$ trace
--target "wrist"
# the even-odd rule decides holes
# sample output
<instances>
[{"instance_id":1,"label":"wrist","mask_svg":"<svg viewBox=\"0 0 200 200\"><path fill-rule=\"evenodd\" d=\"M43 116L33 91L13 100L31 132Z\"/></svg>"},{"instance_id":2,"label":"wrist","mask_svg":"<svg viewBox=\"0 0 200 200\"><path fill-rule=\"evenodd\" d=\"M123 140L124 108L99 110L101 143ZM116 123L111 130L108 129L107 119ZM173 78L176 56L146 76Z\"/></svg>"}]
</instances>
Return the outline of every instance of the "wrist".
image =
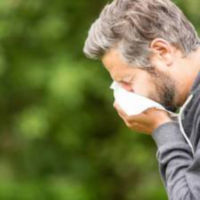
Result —
<instances>
[{"instance_id":1,"label":"wrist","mask_svg":"<svg viewBox=\"0 0 200 200\"><path fill-rule=\"evenodd\" d=\"M171 118L167 117L166 118L162 118L160 119L155 123L154 130L163 125L170 122L174 122L173 121Z\"/></svg>"}]
</instances>

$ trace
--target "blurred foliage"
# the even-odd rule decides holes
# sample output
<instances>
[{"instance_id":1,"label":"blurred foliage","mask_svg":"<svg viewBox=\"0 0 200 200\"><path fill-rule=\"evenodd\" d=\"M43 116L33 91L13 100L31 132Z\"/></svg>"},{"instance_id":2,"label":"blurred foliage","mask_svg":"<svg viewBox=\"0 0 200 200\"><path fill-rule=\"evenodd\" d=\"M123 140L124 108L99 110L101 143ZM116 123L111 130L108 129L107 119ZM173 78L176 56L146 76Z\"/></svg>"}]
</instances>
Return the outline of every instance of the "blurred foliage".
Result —
<instances>
[{"instance_id":1,"label":"blurred foliage","mask_svg":"<svg viewBox=\"0 0 200 200\"><path fill-rule=\"evenodd\" d=\"M158 172L157 162L155 157L156 151L155 145L150 137L133 133L127 129L112 107L113 98L110 89L111 79L100 62L87 60L82 53L83 44L90 26L106 3L106 0L79 0L75 1L65 0L0 0L0 89L1 93L0 104L1 113L0 120L0 199L5 200L110 200L142 200L167 199ZM200 29L199 0L178 0L177 3L195 25L198 31Z\"/></svg>"}]
</instances>

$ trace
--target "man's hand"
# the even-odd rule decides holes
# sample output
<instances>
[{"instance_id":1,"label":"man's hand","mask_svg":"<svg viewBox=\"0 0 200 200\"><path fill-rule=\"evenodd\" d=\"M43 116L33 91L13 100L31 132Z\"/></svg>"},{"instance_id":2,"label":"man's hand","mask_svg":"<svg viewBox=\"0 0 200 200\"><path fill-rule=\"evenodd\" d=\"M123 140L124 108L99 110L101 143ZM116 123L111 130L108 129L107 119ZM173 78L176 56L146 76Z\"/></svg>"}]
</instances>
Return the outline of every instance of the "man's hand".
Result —
<instances>
[{"instance_id":1,"label":"man's hand","mask_svg":"<svg viewBox=\"0 0 200 200\"><path fill-rule=\"evenodd\" d=\"M147 110L142 113L138 115L129 116L121 109L117 103L112 104L117 111L119 115L123 120L128 128L135 131L148 134L152 134L154 130L163 124L169 122L173 121L172 120L169 115L166 111L154 108L147 109Z\"/></svg>"}]
</instances>

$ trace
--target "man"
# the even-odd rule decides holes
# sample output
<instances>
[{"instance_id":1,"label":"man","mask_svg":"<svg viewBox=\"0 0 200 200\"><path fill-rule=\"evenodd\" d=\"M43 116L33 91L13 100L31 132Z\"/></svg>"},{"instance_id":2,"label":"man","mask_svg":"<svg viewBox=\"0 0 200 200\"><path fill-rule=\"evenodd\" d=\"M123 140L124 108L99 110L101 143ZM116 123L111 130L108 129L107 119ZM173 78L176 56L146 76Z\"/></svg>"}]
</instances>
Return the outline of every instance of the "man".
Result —
<instances>
[{"instance_id":1,"label":"man","mask_svg":"<svg viewBox=\"0 0 200 200\"><path fill-rule=\"evenodd\" d=\"M84 53L90 58L100 58L114 81L120 83L123 88L129 91L142 95L160 103L169 110L174 111L181 107L179 115L179 121L172 119L166 111L152 108L147 110L139 115L131 116L127 116L121 108L115 103L114 106L123 120L130 129L151 134L158 147L158 159L160 170L170 200L200 200L200 41L196 33L194 28L177 6L169 0L115 0L105 7L101 13L100 17L93 23L84 47Z\"/></svg>"}]
</instances>

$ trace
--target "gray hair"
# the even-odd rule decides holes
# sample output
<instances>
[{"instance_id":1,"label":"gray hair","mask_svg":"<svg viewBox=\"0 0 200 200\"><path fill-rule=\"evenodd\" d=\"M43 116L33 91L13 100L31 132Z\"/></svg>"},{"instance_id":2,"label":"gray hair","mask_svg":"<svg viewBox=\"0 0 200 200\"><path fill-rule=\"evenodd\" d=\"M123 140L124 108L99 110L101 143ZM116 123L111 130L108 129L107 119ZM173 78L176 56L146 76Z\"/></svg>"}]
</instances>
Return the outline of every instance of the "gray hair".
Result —
<instances>
[{"instance_id":1,"label":"gray hair","mask_svg":"<svg viewBox=\"0 0 200 200\"><path fill-rule=\"evenodd\" d=\"M193 26L184 15L182 11L172 2L169 0L114 0L113 2L105 6L97 20L92 25L89 31L87 39L83 50L86 56L93 59L101 58L108 50L117 46L118 46L123 56L128 63L133 63L139 66L147 67L150 66L149 57L151 53L149 46L152 41L156 38L161 38L178 48L186 55L192 51L196 50L199 47L200 41L196 32Z\"/></svg>"}]
</instances>

